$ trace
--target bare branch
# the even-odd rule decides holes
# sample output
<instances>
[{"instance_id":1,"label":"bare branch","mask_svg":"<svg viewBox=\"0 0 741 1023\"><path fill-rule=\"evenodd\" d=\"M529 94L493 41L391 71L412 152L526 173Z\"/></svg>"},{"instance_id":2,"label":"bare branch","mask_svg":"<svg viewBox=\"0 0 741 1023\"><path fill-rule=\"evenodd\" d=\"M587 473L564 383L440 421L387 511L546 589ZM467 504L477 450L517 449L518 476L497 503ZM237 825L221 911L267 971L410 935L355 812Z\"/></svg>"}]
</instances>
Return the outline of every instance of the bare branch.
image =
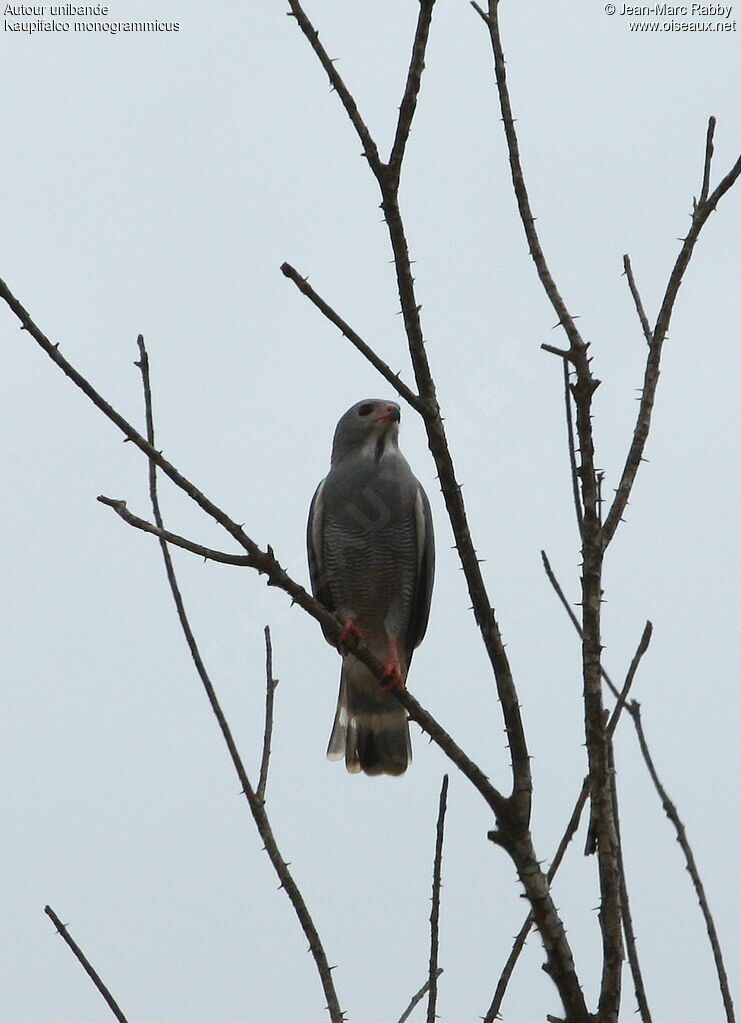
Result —
<instances>
[{"instance_id":1,"label":"bare branch","mask_svg":"<svg viewBox=\"0 0 741 1023\"><path fill-rule=\"evenodd\" d=\"M492 1023L499 1018L502 1003L515 966L524 947L528 935L534 923L533 916L531 912L524 921L500 976L491 1005L484 1019L484 1023ZM606 728L606 735L609 741L614 734L631 688L640 662L648 647L652 633L651 623L647 622L637 649L629 667L623 686L619 694L615 691L618 698ZM550 885L563 860L567 848L578 829L581 817L590 792L590 779L588 775L584 780L570 818L547 873L547 880ZM541 552L549 576L570 615L571 610L565 600L554 576L545 553ZM579 629L578 621L572 616L575 627Z\"/></svg>"},{"instance_id":2,"label":"bare branch","mask_svg":"<svg viewBox=\"0 0 741 1023\"><path fill-rule=\"evenodd\" d=\"M642 1023L653 1023L646 995L638 954L630 907L621 838L617 789L617 780L614 759L614 745L610 743L611 796L613 807L613 816L618 837L618 856L620 868L620 889L621 911L627 956L633 980L635 994Z\"/></svg>"},{"instance_id":3,"label":"bare branch","mask_svg":"<svg viewBox=\"0 0 741 1023\"><path fill-rule=\"evenodd\" d=\"M76 957L108 1005L116 1019L121 1023L128 1023L126 1018L110 992L78 945L68 932L66 925L62 924L58 916L50 906L46 904L44 911L54 924L58 932Z\"/></svg>"},{"instance_id":4,"label":"bare branch","mask_svg":"<svg viewBox=\"0 0 741 1023\"><path fill-rule=\"evenodd\" d=\"M546 574L560 601L580 637L582 637L582 628L555 575L545 552L541 549L541 556ZM611 679L604 669L601 670L602 677L606 682L611 692L616 699L619 697L618 691Z\"/></svg>"},{"instance_id":5,"label":"bare branch","mask_svg":"<svg viewBox=\"0 0 741 1023\"><path fill-rule=\"evenodd\" d=\"M110 507L125 521L133 527L156 536L161 540L200 556L205 559L220 563L238 566L256 567L252 555L233 555L208 548L180 536L139 517L128 510L126 501L101 495L96 499L101 503Z\"/></svg>"},{"instance_id":6,"label":"bare branch","mask_svg":"<svg viewBox=\"0 0 741 1023\"><path fill-rule=\"evenodd\" d=\"M0 280L0 295L21 322L21 328L27 332L71 381L86 395L99 410L177 486L208 515L221 525L254 560L254 568L268 576L268 583L282 588L301 606L321 622L323 616L327 616L325 624L339 635L339 626L336 620L301 587L293 583L273 556L272 551L263 552L235 521L209 499L189 480L184 476L119 413L60 352L58 345L52 343L32 320L29 313L10 291L4 281Z\"/></svg>"},{"instance_id":7,"label":"bare branch","mask_svg":"<svg viewBox=\"0 0 741 1023\"><path fill-rule=\"evenodd\" d=\"M648 648L652 633L652 623L647 622L636 652L631 663L623 689L620 693L601 664L600 673L617 701L612 716L605 729L605 740L609 741L616 727L634 677L643 656ZM555 575L545 552L541 550L541 556L546 574L560 601L580 637L583 638L583 631ZM597 849L597 820L593 812L586 843L585 854L593 854Z\"/></svg>"},{"instance_id":8,"label":"bare branch","mask_svg":"<svg viewBox=\"0 0 741 1023\"><path fill-rule=\"evenodd\" d=\"M430 951L428 984L429 990L427 1013L427 1023L435 1023L436 1016L439 943L439 924L442 858L445 818L447 806L448 777L446 773L443 778L441 787L436 832L436 842L433 873L432 896L432 906L430 920Z\"/></svg>"},{"instance_id":9,"label":"bare branch","mask_svg":"<svg viewBox=\"0 0 741 1023\"><path fill-rule=\"evenodd\" d=\"M696 203L692 216L692 223L672 269L649 347L642 392L634 433L614 499L602 529L602 542L604 549L608 547L623 516L644 452L649 431L659 376L662 348L667 335L675 303L682 280L703 227L721 199L741 176L741 156L710 195ZM715 121L712 117L707 136L703 176L703 192L709 180L710 164L713 150L712 139Z\"/></svg>"},{"instance_id":10,"label":"bare branch","mask_svg":"<svg viewBox=\"0 0 741 1023\"><path fill-rule=\"evenodd\" d=\"M395 184L398 184L400 171L416 107L421 81L421 76L425 66L425 54L434 4L435 0L420 0L420 10L413 43L411 59L403 98L399 110L399 117L394 140L388 164L389 171Z\"/></svg>"},{"instance_id":11,"label":"bare branch","mask_svg":"<svg viewBox=\"0 0 741 1023\"><path fill-rule=\"evenodd\" d=\"M474 2L474 7L483 19L488 28L494 59L496 80L509 157L512 181L519 212L532 258L542 285L569 340L571 348L584 348L584 343L573 319L552 277L541 246L524 178L515 123L508 90L505 61L502 46L498 18L498 0L488 0L488 15Z\"/></svg>"},{"instance_id":12,"label":"bare branch","mask_svg":"<svg viewBox=\"0 0 741 1023\"><path fill-rule=\"evenodd\" d=\"M159 539L168 581L180 624L193 660L221 732L259 833L277 876L291 903L308 942L327 1001L327 1007L332 1023L343 1023L344 1015L340 1008L329 964L319 935L307 906L276 843L264 806L264 801L251 786L231 731L206 668L188 618L168 547L164 539ZM143 338L139 335L140 360L137 364L141 371L144 391L148 439L150 444L154 446L154 427L149 362ZM150 458L150 495L155 521L161 530L163 525L157 490L156 468Z\"/></svg>"},{"instance_id":13,"label":"bare branch","mask_svg":"<svg viewBox=\"0 0 741 1023\"><path fill-rule=\"evenodd\" d=\"M493 1023L500 1018L501 1006L510 980L516 964L525 945L528 936L534 924L532 913L529 913L515 939L513 947L503 969L496 987L493 999L489 1009L483 1019L483 1023Z\"/></svg>"},{"instance_id":14,"label":"bare branch","mask_svg":"<svg viewBox=\"0 0 741 1023\"><path fill-rule=\"evenodd\" d=\"M397 1023L407 1023L413 1011L422 1000L429 989L430 981L428 978L418 992L412 998L409 1004L400 1017ZM442 968L438 968L436 975L436 979L444 972Z\"/></svg>"},{"instance_id":15,"label":"bare branch","mask_svg":"<svg viewBox=\"0 0 741 1023\"><path fill-rule=\"evenodd\" d=\"M269 767L273 725L274 703L274 694L279 680L273 679L272 650L272 644L270 627L266 625L264 630L266 650L266 698L263 746L258 785L256 792L257 798L264 803Z\"/></svg>"},{"instance_id":16,"label":"bare branch","mask_svg":"<svg viewBox=\"0 0 741 1023\"><path fill-rule=\"evenodd\" d=\"M583 530L583 513L579 489L579 484L574 437L571 390L569 376L569 366L568 361L564 359L563 364L564 392L568 447L573 496L579 533L580 537Z\"/></svg>"},{"instance_id":17,"label":"bare branch","mask_svg":"<svg viewBox=\"0 0 741 1023\"><path fill-rule=\"evenodd\" d=\"M677 834L677 839L685 858L687 869L692 881L705 923L713 955L726 1017L727 1023L734 1023L736 1019L721 948L714 922L686 832L675 805L670 798L659 778L652 759L643 730L639 703L634 700L627 706L635 726L641 752L652 780L661 800L665 813L673 825Z\"/></svg>"},{"instance_id":18,"label":"bare branch","mask_svg":"<svg viewBox=\"0 0 741 1023\"><path fill-rule=\"evenodd\" d=\"M653 336L634 277L630 259L628 254L624 254L623 259L624 271L628 284L636 309L647 344L650 346L653 341Z\"/></svg>"},{"instance_id":19,"label":"bare branch","mask_svg":"<svg viewBox=\"0 0 741 1023\"><path fill-rule=\"evenodd\" d=\"M622 955L620 944L620 914L615 839L608 793L607 746L604 731L605 724L600 673L602 643L601 638L602 558L600 500L592 427L592 399L599 382L592 374L588 349L553 279L540 243L524 177L508 87L505 60L501 42L498 17L499 0L489 0L485 20L491 42L499 101L507 144L512 181L518 208L530 252L541 284L569 341L568 353L550 346L544 347L572 363L577 374L573 390L580 461L578 472L581 493L582 589L582 663L586 745L592 782L591 795L599 829L600 924L603 942L603 979L600 1009L607 1023L613 1023L618 1014Z\"/></svg>"},{"instance_id":20,"label":"bare branch","mask_svg":"<svg viewBox=\"0 0 741 1023\"><path fill-rule=\"evenodd\" d=\"M661 799L665 812L674 825L698 899L705 922L714 958L727 1019L727 1023L735 1023L735 1015L720 945L714 923L684 827L672 802L657 775L644 734L640 717L640 704L636 701L626 702L629 688L628 681L632 682L639 663L650 642L651 630L649 621L646 626L640 643L632 662L626 681L606 730L608 740L613 736L621 710L624 706L631 717L637 733L641 751L653 782ZM541 552L546 573L577 631L580 627L553 573L545 553ZM614 692L615 688L603 668L602 674Z\"/></svg>"},{"instance_id":21,"label":"bare branch","mask_svg":"<svg viewBox=\"0 0 741 1023\"><path fill-rule=\"evenodd\" d=\"M410 406L423 415L426 411L424 402L406 385L402 382L399 375L394 373L390 368L360 337L339 315L309 284L307 279L303 277L288 263L283 263L280 269L285 276L294 282L297 287L354 346L394 388L398 394L408 402Z\"/></svg>"},{"instance_id":22,"label":"bare branch","mask_svg":"<svg viewBox=\"0 0 741 1023\"><path fill-rule=\"evenodd\" d=\"M714 149L713 141L716 124L716 118L712 115L709 119L706 137L706 142L702 184L699 204L706 202L708 197L710 182L711 166Z\"/></svg>"},{"instance_id":23,"label":"bare branch","mask_svg":"<svg viewBox=\"0 0 741 1023\"><path fill-rule=\"evenodd\" d=\"M292 14L317 56L328 77L332 87L339 97L363 147L364 154L376 177L383 175L385 168L380 158L376 144L360 114L355 101L337 70L334 62L328 55L322 44L316 31L297 0L288 0Z\"/></svg>"}]
</instances>

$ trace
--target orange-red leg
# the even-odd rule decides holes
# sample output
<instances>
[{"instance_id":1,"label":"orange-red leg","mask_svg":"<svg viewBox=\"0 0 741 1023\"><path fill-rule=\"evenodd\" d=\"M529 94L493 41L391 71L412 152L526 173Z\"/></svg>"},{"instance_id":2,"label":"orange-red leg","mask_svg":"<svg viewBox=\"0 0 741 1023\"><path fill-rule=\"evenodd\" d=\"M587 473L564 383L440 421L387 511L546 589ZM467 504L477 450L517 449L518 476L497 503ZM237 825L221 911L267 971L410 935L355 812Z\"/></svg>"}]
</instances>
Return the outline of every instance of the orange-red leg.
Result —
<instances>
[{"instance_id":1,"label":"orange-red leg","mask_svg":"<svg viewBox=\"0 0 741 1023\"><path fill-rule=\"evenodd\" d=\"M384 665L384 673L381 681L381 685L384 691L390 691L396 689L400 689L404 687L404 682L396 641L392 638L389 642L389 656Z\"/></svg>"},{"instance_id":2,"label":"orange-red leg","mask_svg":"<svg viewBox=\"0 0 741 1023\"><path fill-rule=\"evenodd\" d=\"M363 634L361 630L357 626L354 618L348 618L343 627L339 639L340 646L346 646L349 640L356 640L362 638Z\"/></svg>"}]
</instances>

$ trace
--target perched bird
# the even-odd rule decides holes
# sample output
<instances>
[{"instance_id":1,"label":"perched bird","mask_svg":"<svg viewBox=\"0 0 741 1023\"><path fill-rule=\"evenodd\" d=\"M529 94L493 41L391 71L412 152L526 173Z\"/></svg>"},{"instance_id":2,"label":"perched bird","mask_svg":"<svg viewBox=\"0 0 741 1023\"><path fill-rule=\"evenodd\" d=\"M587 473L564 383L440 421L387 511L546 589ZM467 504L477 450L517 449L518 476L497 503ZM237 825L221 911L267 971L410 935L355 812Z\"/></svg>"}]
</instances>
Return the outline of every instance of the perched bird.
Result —
<instances>
[{"instance_id":1,"label":"perched bird","mask_svg":"<svg viewBox=\"0 0 741 1023\"><path fill-rule=\"evenodd\" d=\"M315 492L309 513L307 543L312 590L316 598L343 619L342 641L357 636L385 666L384 678L379 681L361 661L344 650L337 710L327 752L328 759L345 758L346 768L353 773L402 775L412 758L407 713L390 690L404 686L414 649L419 645L427 629L434 573L434 537L428 498L398 447L400 409L396 403L371 398L353 405L340 419L335 430L330 471Z\"/></svg>"}]
</instances>

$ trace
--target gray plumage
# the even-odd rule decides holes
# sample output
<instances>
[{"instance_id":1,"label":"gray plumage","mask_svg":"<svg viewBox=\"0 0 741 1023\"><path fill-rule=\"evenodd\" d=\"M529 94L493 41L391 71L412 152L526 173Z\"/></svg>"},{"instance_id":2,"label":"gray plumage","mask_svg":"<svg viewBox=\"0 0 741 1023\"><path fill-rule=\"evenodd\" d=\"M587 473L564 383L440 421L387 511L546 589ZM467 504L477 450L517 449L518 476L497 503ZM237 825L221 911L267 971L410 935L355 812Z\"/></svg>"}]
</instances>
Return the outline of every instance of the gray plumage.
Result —
<instances>
[{"instance_id":1,"label":"gray plumage","mask_svg":"<svg viewBox=\"0 0 741 1023\"><path fill-rule=\"evenodd\" d=\"M400 413L398 404L373 398L355 404L340 419L335 430L330 472L318 487L311 504L306 535L312 588L315 597L345 622L345 632L361 633L363 643L385 664L386 674L381 683L354 655L344 652L337 709L327 752L329 759L343 758L350 773L402 775L412 758L407 714L390 689L404 684L414 650L424 637L428 621L434 572L434 538L428 499L398 447Z\"/></svg>"}]
</instances>

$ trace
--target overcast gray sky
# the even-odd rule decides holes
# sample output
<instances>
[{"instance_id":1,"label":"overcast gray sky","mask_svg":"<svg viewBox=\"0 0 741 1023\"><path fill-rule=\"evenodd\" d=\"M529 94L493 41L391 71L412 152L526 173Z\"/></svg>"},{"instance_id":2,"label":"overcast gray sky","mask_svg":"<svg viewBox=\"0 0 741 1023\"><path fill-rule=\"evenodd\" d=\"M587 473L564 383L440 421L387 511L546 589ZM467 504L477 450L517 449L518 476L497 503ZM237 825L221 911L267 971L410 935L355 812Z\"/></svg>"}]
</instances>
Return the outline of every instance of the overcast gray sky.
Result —
<instances>
[{"instance_id":1,"label":"overcast gray sky","mask_svg":"<svg viewBox=\"0 0 741 1023\"><path fill-rule=\"evenodd\" d=\"M282 0L204 4L112 0L107 23L149 19L180 23L178 33L3 32L0 48L5 140L0 168L0 274L63 353L130 419L143 422L135 336L145 333L152 363L159 447L305 584L304 526L310 495L326 470L337 417L358 398L393 395L373 370L278 272L288 259L408 382L411 378L378 194L339 102ZM156 544L94 500L102 492L147 515L146 464L1 309L3 384L2 779L0 1018L18 1023L95 1023L113 1018L42 912L50 902L88 954L133 1023L325 1020L323 995L302 934L268 864L176 623ZM559 341L515 212L484 24L464 0L438 0L401 193L432 365L475 537L518 683L535 775L534 833L539 856L551 857L585 772L578 643L541 570L545 547L571 600L577 601L579 560L563 426L561 365L538 346ZM502 2L502 30L522 155L543 244L560 288L593 352L597 462L614 488L633 426L646 349L621 269L628 251L650 316L654 318L700 183L707 116L717 116L714 182L736 159L740 118L738 15L677 19L733 23L731 32L631 31L635 18L585 2ZM606 565L605 664L621 679L648 617L656 632L634 688L657 763L691 837L733 978L739 976L739 541L739 194L736 190L710 219L682 287L666 349L648 455ZM425 977L434 823L444 757L412 726L415 762L403 779L352 777L323 757L334 709L340 662L313 621L250 572L175 554L193 624L246 763L256 777L262 731L264 625L271 624L279 689L268 804L275 832L323 936L343 1007L353 1023L394 1022ZM704 929L677 847L625 721L616 740L626 860L646 984L656 1019L721 1021L722 1009ZM491 821L481 801L453 771L445 848L439 1017L451 1023L482 1017L525 910L508 859L485 839ZM473 622L421 425L403 409L401 445L431 497L438 538L438 575L428 636L416 655L408 686L498 784L506 786L508 758L495 693ZM418 5L412 0L307 0L306 6L384 153L391 141ZM589 1000L599 987L595 864L581 858L581 832L554 886ZM528 1023L560 1009L533 936L513 980L503 1019ZM170 527L204 543L229 546L216 528L165 484L163 506ZM623 1019L633 1019L634 1002L627 975Z\"/></svg>"}]
</instances>

